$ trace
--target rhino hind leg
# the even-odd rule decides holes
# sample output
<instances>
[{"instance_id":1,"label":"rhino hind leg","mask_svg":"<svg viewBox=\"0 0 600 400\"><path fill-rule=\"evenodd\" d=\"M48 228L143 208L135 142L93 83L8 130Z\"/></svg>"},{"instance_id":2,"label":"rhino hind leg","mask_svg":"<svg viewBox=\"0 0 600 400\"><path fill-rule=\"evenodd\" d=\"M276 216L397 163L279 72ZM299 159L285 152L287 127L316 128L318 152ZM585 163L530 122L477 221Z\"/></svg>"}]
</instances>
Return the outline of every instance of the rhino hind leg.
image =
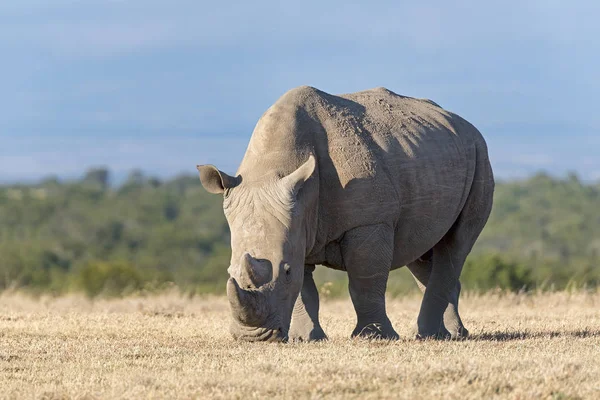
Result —
<instances>
[{"instance_id":1,"label":"rhino hind leg","mask_svg":"<svg viewBox=\"0 0 600 400\"><path fill-rule=\"evenodd\" d=\"M456 286L451 294L448 305L443 316L443 322L436 336L443 339L449 335L453 339L460 339L468 337L469 333L463 324L458 311L458 305L461 288L460 281L458 281ZM423 257L411 263L407 266L411 272L421 292L425 292L432 268L431 254L427 259ZM418 326L415 326L415 334L418 334Z\"/></svg>"},{"instance_id":2,"label":"rhino hind leg","mask_svg":"<svg viewBox=\"0 0 600 400\"><path fill-rule=\"evenodd\" d=\"M423 299L417 320L418 338L439 338L444 339L454 337L464 337L467 333L458 314L458 299L460 292L460 286L459 277L466 258L480 231L474 236L471 227L465 228L460 217L454 226L434 248L429 277L426 283Z\"/></svg>"},{"instance_id":3,"label":"rhino hind leg","mask_svg":"<svg viewBox=\"0 0 600 400\"><path fill-rule=\"evenodd\" d=\"M294 307L290 330L288 336L290 341L315 341L328 339L320 324L318 316L319 310L319 298L318 291L313 278L314 265L305 265L304 279L302 288Z\"/></svg>"},{"instance_id":4,"label":"rhino hind leg","mask_svg":"<svg viewBox=\"0 0 600 400\"><path fill-rule=\"evenodd\" d=\"M385 305L385 292L393 254L393 243L394 233L392 227L384 224L358 227L345 233L342 245L343 262L349 278L349 291L357 316L357 323L352 335L362 337L378 339L399 339L398 335L394 329L387 315Z\"/></svg>"},{"instance_id":5,"label":"rhino hind leg","mask_svg":"<svg viewBox=\"0 0 600 400\"><path fill-rule=\"evenodd\" d=\"M459 278L466 258L487 222L492 207L494 186L493 175L485 152L477 152L478 158L472 185L464 206L461 212L453 226L433 249L431 269L425 290L417 322L419 337L439 337L439 333L442 327L454 330L463 325L458 314L458 299L460 292L460 285ZM480 155L485 155L485 159L479 159Z\"/></svg>"}]
</instances>

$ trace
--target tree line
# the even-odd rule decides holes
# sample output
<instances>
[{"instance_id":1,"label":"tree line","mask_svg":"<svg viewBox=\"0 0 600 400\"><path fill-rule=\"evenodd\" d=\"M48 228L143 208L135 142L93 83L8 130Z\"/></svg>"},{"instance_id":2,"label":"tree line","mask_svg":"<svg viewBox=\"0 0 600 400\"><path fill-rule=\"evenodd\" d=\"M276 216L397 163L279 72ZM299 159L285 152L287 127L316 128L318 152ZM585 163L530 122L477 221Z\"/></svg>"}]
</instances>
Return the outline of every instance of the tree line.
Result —
<instances>
[{"instance_id":1,"label":"tree line","mask_svg":"<svg viewBox=\"0 0 600 400\"><path fill-rule=\"evenodd\" d=\"M89 170L81 180L63 182L51 178L32 185L0 185L0 290L17 289L37 293L60 294L73 291L83 292L90 296L127 294L133 292L151 292L174 286L186 293L224 293L230 255L229 232L222 210L221 197L205 193L196 176L181 176L164 181L133 170L123 184L110 186L110 173L105 168ZM596 288L600 280L600 185L581 182L575 174L560 179L541 173L524 180L497 183L492 215L464 268L461 280L465 289L482 291L498 288L517 291L535 289ZM317 269L317 279L323 296L334 296L346 293L347 281L344 274L321 267ZM391 294L400 294L415 290L415 284L406 269L391 273L388 289Z\"/></svg>"}]
</instances>

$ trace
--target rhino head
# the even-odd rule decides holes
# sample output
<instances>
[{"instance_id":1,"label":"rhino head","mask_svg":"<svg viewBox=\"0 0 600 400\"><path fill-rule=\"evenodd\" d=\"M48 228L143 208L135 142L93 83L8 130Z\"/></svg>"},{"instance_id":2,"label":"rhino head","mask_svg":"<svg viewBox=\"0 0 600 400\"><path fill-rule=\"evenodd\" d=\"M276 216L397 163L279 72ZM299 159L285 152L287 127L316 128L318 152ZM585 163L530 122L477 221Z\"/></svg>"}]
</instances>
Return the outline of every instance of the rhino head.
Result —
<instances>
[{"instance_id":1,"label":"rhino head","mask_svg":"<svg viewBox=\"0 0 600 400\"><path fill-rule=\"evenodd\" d=\"M290 324L293 307L302 287L304 275L304 264L307 245L311 245L310 221L316 219L316 201L318 195L315 184L310 184L316 169L316 160L311 154L307 161L289 175L260 181L246 181L243 176L232 177L210 165L198 166L202 185L208 192L224 195L223 209L231 231L232 258L228 271L230 277L227 283L227 294L233 318L231 333L237 339L252 341L279 341L286 340Z\"/></svg>"}]
</instances>

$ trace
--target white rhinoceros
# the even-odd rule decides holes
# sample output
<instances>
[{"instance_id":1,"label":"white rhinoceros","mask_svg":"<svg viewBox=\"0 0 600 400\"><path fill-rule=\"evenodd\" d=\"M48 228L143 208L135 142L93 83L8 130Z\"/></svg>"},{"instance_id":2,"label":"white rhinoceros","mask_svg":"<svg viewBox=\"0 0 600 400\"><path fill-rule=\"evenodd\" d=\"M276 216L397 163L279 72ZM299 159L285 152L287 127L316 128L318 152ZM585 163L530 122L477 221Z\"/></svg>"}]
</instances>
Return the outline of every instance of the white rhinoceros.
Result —
<instances>
[{"instance_id":1,"label":"white rhinoceros","mask_svg":"<svg viewBox=\"0 0 600 400\"><path fill-rule=\"evenodd\" d=\"M318 340L326 337L318 321L319 298L312 275L316 264L347 271L351 298L357 315L357 323L352 335L398 338L386 314L385 299L389 271L407 265L425 293L416 325L418 337L464 337L468 334L458 314L459 278L464 262L485 224L491 211L494 183L485 141L477 129L459 116L443 109L432 101L401 96L383 88L342 95L331 95L306 85L289 91L267 110L258 122L236 176L232 177L209 165L198 166L201 183L208 192L224 194L224 210L231 232L232 255L227 290L233 316L231 331L234 337L245 340Z\"/></svg>"}]
</instances>

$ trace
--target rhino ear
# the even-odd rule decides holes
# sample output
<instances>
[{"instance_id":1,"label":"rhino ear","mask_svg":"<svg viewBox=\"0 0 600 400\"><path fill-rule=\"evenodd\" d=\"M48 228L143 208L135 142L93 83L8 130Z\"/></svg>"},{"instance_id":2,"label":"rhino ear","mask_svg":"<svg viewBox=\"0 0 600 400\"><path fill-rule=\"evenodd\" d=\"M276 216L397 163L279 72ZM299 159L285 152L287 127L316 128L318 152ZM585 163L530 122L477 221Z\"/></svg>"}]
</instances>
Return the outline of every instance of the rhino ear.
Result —
<instances>
[{"instance_id":1,"label":"rhino ear","mask_svg":"<svg viewBox=\"0 0 600 400\"><path fill-rule=\"evenodd\" d=\"M232 177L221 171L212 165L198 165L197 168L199 172L201 182L203 186L208 192L216 194L222 194L227 189L233 188L239 184L239 177Z\"/></svg>"},{"instance_id":2,"label":"rhino ear","mask_svg":"<svg viewBox=\"0 0 600 400\"><path fill-rule=\"evenodd\" d=\"M292 192L295 197L306 181L312 177L316 169L316 158L310 153L308 160L297 169L289 175L283 178L282 178L281 182L286 188Z\"/></svg>"}]
</instances>

